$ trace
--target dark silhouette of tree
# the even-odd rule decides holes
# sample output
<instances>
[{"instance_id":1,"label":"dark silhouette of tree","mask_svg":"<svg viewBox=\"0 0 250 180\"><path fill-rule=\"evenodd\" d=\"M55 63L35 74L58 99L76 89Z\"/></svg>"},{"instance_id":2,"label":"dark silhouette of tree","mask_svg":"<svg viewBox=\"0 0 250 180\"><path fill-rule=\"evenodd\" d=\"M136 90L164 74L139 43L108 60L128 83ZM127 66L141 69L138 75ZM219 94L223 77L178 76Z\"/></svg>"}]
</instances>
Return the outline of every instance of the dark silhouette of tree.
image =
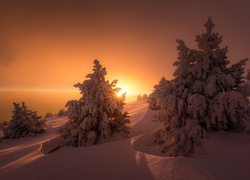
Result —
<instances>
[{"instance_id":1,"label":"dark silhouette of tree","mask_svg":"<svg viewBox=\"0 0 250 180\"><path fill-rule=\"evenodd\" d=\"M107 139L111 137L115 134L122 136L124 138L128 137L129 131L129 127L125 126L130 122L128 118L128 113L122 111L123 109L125 97L125 92L122 96L118 97L116 93L122 89L116 87L117 80L110 83L105 78L106 73L107 75L106 69L101 66L98 60L95 60L94 63L93 73L86 76L87 80L82 83L74 84L75 87L79 88L80 92L83 96L78 100L72 100L67 103L68 110L67 112L69 120L63 127L59 129L60 138L63 145L76 146L87 146L92 145L102 139Z\"/></svg>"},{"instance_id":2,"label":"dark silhouette of tree","mask_svg":"<svg viewBox=\"0 0 250 180\"><path fill-rule=\"evenodd\" d=\"M156 121L160 121L164 125L160 129L155 131L154 134L157 143L160 144L162 152L167 152L171 155L175 156L180 155L186 155L194 151L194 145L201 145L201 139L206 137L206 130L216 131L225 130L235 130L242 131L246 126L246 122L250 120L249 107L249 102L246 95L241 92L241 85L243 81L244 67L247 60L246 58L229 67L230 62L227 57L227 47L221 48L219 46L222 41L222 36L213 32L214 23L209 17L204 25L206 32L196 36L196 40L198 49L191 49L186 46L183 40L177 40L178 59L173 65L177 67L174 73L174 79L165 83L160 83L158 86L165 84L162 89L159 86L150 96L154 98L156 102L155 107L161 107L154 119Z\"/></svg>"},{"instance_id":3,"label":"dark silhouette of tree","mask_svg":"<svg viewBox=\"0 0 250 180\"><path fill-rule=\"evenodd\" d=\"M7 127L3 127L4 134L4 138L18 138L28 136L34 136L39 133L45 132L46 130L45 128L46 124L46 120L42 119L42 116L38 116L35 111L32 111L28 109L24 102L23 101L21 107L19 103L13 103L14 105L14 109L12 118L8 124L8 126Z\"/></svg>"}]
</instances>

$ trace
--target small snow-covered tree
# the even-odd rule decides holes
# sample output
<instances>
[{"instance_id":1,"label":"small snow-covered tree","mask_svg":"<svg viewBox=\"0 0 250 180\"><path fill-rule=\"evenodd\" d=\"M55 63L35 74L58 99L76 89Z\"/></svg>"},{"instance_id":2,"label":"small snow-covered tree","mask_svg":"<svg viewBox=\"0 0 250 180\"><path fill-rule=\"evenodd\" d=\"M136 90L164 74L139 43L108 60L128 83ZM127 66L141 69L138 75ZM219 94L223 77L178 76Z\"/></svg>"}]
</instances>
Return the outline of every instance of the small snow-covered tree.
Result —
<instances>
[{"instance_id":1,"label":"small snow-covered tree","mask_svg":"<svg viewBox=\"0 0 250 180\"><path fill-rule=\"evenodd\" d=\"M166 94L171 94L172 92L172 87L168 85L171 85L171 82L165 79L165 77L162 77L158 84L154 86L154 90L149 96L148 102L149 104L149 109L155 110L159 110L161 107L157 104L160 104L156 101L158 101L162 98L160 97L165 97Z\"/></svg>"},{"instance_id":2,"label":"small snow-covered tree","mask_svg":"<svg viewBox=\"0 0 250 180\"><path fill-rule=\"evenodd\" d=\"M18 138L28 136L34 136L39 133L45 132L46 120L36 114L36 112L29 110L26 106L24 102L23 101L21 107L19 103L13 103L14 105L14 109L12 118L8 124L8 126L7 127L3 127L4 134L4 138Z\"/></svg>"},{"instance_id":3,"label":"small snow-covered tree","mask_svg":"<svg viewBox=\"0 0 250 180\"><path fill-rule=\"evenodd\" d=\"M148 100L148 95L147 94L143 94L142 99L146 100L147 98Z\"/></svg>"},{"instance_id":4,"label":"small snow-covered tree","mask_svg":"<svg viewBox=\"0 0 250 180\"><path fill-rule=\"evenodd\" d=\"M141 95L137 95L137 101L142 100L142 96Z\"/></svg>"},{"instance_id":5,"label":"small snow-covered tree","mask_svg":"<svg viewBox=\"0 0 250 180\"><path fill-rule=\"evenodd\" d=\"M198 49L189 49L182 40L177 40L178 59L173 65L177 67L172 80L167 82L163 90L159 90L160 88L156 87L154 92L150 95L150 99L154 99L156 103L154 106L159 106L160 110L153 120L163 122L163 127L157 130L153 133L156 139L156 142L160 144L163 152L167 151L171 155L175 156L180 155L186 155L194 151L194 146L200 144L202 138L206 136L206 130L237 130L241 131L245 128L246 122L250 120L249 113L249 102L246 95L241 90L241 85L243 81L244 66L247 60L246 58L228 67L230 62L227 57L227 47L221 48L219 46L222 41L222 37L212 31L214 25L210 17L205 24L205 33L196 36L196 40Z\"/></svg>"},{"instance_id":6,"label":"small snow-covered tree","mask_svg":"<svg viewBox=\"0 0 250 180\"><path fill-rule=\"evenodd\" d=\"M137 101L144 100L148 99L148 95L147 94L143 94L141 97L140 93L138 96L137 94Z\"/></svg>"},{"instance_id":7,"label":"small snow-covered tree","mask_svg":"<svg viewBox=\"0 0 250 180\"><path fill-rule=\"evenodd\" d=\"M54 116L51 112L47 112L44 117L45 118L49 118Z\"/></svg>"},{"instance_id":8,"label":"small snow-covered tree","mask_svg":"<svg viewBox=\"0 0 250 180\"><path fill-rule=\"evenodd\" d=\"M86 76L87 80L82 83L75 84L74 86L80 89L82 96L79 100L73 100L69 101L66 105L68 108L67 113L69 120L63 127L59 129L60 139L63 145L74 146L86 146L93 145L101 139L106 139L111 137L116 133L125 138L129 136L129 127L126 125L131 121L129 121L127 112L122 112L125 98L125 92L122 96L118 97L116 93L122 89L116 87L117 80L110 82L105 80L105 75L107 74L106 69L101 66L98 60L95 60L94 63L93 73Z\"/></svg>"},{"instance_id":9,"label":"small snow-covered tree","mask_svg":"<svg viewBox=\"0 0 250 180\"><path fill-rule=\"evenodd\" d=\"M57 114L58 117L61 117L66 115L66 113L64 109L59 109L58 113Z\"/></svg>"}]
</instances>

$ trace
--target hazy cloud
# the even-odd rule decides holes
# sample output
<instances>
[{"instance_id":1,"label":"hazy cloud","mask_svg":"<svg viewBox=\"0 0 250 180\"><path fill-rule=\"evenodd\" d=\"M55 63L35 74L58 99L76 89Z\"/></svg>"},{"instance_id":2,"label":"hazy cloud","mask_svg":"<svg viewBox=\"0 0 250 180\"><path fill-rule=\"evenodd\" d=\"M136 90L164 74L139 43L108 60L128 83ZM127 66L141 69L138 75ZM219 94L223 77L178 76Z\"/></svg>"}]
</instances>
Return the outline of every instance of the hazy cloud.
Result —
<instances>
[{"instance_id":1,"label":"hazy cloud","mask_svg":"<svg viewBox=\"0 0 250 180\"><path fill-rule=\"evenodd\" d=\"M16 54L7 43L0 43L0 66L8 66L15 60Z\"/></svg>"}]
</instances>

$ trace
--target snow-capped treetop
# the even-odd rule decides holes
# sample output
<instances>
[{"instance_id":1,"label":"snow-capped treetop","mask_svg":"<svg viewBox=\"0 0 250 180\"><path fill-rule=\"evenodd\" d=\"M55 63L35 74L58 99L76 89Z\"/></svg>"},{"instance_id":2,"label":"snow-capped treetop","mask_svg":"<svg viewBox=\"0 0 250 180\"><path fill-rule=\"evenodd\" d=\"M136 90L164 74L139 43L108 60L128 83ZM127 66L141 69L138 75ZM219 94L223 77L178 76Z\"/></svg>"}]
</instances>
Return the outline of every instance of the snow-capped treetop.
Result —
<instances>
[{"instance_id":1,"label":"snow-capped treetop","mask_svg":"<svg viewBox=\"0 0 250 180\"><path fill-rule=\"evenodd\" d=\"M105 66L104 69L97 59L95 60L94 61L94 65L93 72L92 74L88 74L86 77L86 78L95 79L95 80L100 82L101 81L105 81L105 76L107 73Z\"/></svg>"},{"instance_id":2,"label":"snow-capped treetop","mask_svg":"<svg viewBox=\"0 0 250 180\"><path fill-rule=\"evenodd\" d=\"M211 17L208 17L206 23L205 22L204 26L206 30L206 34L207 33L211 34L213 27L214 29L215 24L212 22Z\"/></svg>"},{"instance_id":3,"label":"snow-capped treetop","mask_svg":"<svg viewBox=\"0 0 250 180\"><path fill-rule=\"evenodd\" d=\"M205 33L200 34L202 35L197 35L195 40L198 44L197 45L200 50L204 50L205 52L209 52L215 49L219 48L219 45L222 41L222 36L219 36L218 33L213 33L212 31L215 25L214 24L211 19L211 17L209 17L204 25L205 29L206 29Z\"/></svg>"},{"instance_id":4,"label":"snow-capped treetop","mask_svg":"<svg viewBox=\"0 0 250 180\"><path fill-rule=\"evenodd\" d=\"M117 80L115 80L110 83L108 83L110 82L105 80L105 75L107 74L106 69L101 66L98 60L95 60L94 63L93 73L86 76L87 80L86 80L82 83L75 84L74 86L80 89L80 93L84 95L81 97L81 101L84 103L84 107L82 107L85 113L92 113L94 117L99 115L97 114L102 114L104 109L108 106L110 111L109 114L113 114L116 109L122 110L123 109L125 94L124 94L119 98L117 97L116 92L117 92L122 88L116 88Z\"/></svg>"}]
</instances>

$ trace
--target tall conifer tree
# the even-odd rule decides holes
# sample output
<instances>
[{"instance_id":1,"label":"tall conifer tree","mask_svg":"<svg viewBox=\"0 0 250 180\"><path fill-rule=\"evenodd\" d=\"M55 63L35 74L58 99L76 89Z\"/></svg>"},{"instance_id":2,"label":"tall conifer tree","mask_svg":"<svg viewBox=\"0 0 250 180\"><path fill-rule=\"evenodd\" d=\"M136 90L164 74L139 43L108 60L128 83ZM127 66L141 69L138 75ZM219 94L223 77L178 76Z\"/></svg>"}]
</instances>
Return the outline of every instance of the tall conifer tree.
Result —
<instances>
[{"instance_id":1,"label":"tall conifer tree","mask_svg":"<svg viewBox=\"0 0 250 180\"><path fill-rule=\"evenodd\" d=\"M78 100L72 100L67 103L69 120L59 131L61 141L63 145L76 146L84 146L93 145L101 139L107 139L117 133L124 137L128 137L129 131L129 127L125 126L130 122L128 118L128 112L122 112L124 104L125 97L125 93L119 98L116 93L122 89L116 87L117 80L110 83L109 81L105 80L105 76L107 73L106 69L101 66L98 60L95 60L94 63L93 73L86 76L87 79L82 83L74 84L75 87L79 88L80 92L83 96Z\"/></svg>"},{"instance_id":2,"label":"tall conifer tree","mask_svg":"<svg viewBox=\"0 0 250 180\"><path fill-rule=\"evenodd\" d=\"M165 93L154 93L153 96L157 102L156 106L160 106L160 110L153 120L162 122L164 127L154 132L156 140L161 146L161 150L174 156L179 155L186 155L194 151L194 145L199 145L202 138L206 136L206 130L237 130L241 131L245 128L246 122L250 120L249 113L249 103L246 94L242 93L241 84L243 81L244 66L247 60L246 58L229 67L229 61L227 55L228 50L227 47L221 48L222 36L213 32L214 24L209 17L204 25L206 32L196 36L196 40L198 49L191 49L186 46L183 40L177 40L178 59L173 65L177 67L174 73L174 78L167 85Z\"/></svg>"}]
</instances>

